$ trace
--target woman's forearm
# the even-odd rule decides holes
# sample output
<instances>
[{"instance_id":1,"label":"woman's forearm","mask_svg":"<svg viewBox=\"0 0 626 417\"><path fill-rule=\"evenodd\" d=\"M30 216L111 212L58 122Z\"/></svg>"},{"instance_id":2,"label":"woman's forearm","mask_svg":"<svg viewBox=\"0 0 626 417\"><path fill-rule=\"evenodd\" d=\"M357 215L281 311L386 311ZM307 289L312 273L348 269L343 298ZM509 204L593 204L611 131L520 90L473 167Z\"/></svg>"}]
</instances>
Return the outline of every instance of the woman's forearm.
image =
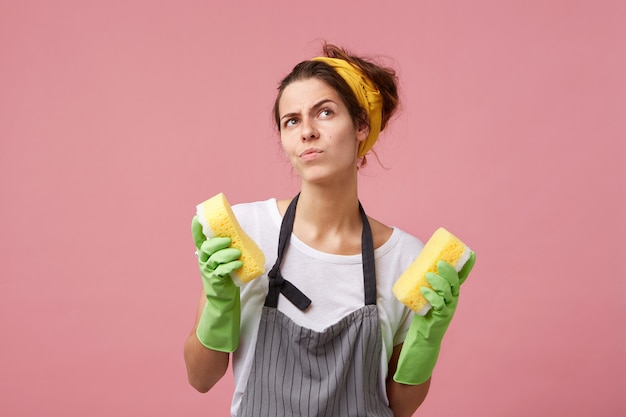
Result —
<instances>
[{"instance_id":1,"label":"woman's forearm","mask_svg":"<svg viewBox=\"0 0 626 417\"><path fill-rule=\"evenodd\" d=\"M229 361L229 354L224 352L215 351L207 348L200 343L196 336L194 331L189 336L185 343L184 355L188 378L189 383L197 390L203 393L207 392L223 377L227 370Z\"/></svg>"},{"instance_id":2,"label":"woman's forearm","mask_svg":"<svg viewBox=\"0 0 626 417\"><path fill-rule=\"evenodd\" d=\"M394 414L394 417L411 417L420 405L422 404L426 397L430 386L430 379L423 383L418 385L408 385L397 383L391 379L387 384L387 390L390 406Z\"/></svg>"},{"instance_id":3,"label":"woman's forearm","mask_svg":"<svg viewBox=\"0 0 626 417\"><path fill-rule=\"evenodd\" d=\"M196 328L206 299L203 293L199 306L195 325L185 342L184 349L184 357L187 371L188 381L198 391L204 393L209 391L224 375L228 369L229 359L229 353L217 351L210 349L201 344L196 335Z\"/></svg>"},{"instance_id":4,"label":"woman's forearm","mask_svg":"<svg viewBox=\"0 0 626 417\"><path fill-rule=\"evenodd\" d=\"M393 376L396 370L397 365L402 345L399 345L394 347L391 359L389 363L389 372L387 380L387 393L390 405L395 417L411 417L425 399L429 390L430 384L430 379L419 385L409 385L398 383L393 380Z\"/></svg>"}]
</instances>

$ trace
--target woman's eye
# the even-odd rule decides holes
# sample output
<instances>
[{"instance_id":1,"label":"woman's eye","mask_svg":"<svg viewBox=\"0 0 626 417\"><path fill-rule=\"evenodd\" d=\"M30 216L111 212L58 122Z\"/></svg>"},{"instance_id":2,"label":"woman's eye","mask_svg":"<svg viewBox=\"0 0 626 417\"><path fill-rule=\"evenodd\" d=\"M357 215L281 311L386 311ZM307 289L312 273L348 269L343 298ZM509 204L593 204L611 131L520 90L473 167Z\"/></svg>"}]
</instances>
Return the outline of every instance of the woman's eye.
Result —
<instances>
[{"instance_id":1,"label":"woman's eye","mask_svg":"<svg viewBox=\"0 0 626 417\"><path fill-rule=\"evenodd\" d=\"M329 109L325 109L321 111L320 114L321 117L329 117L333 115L333 111Z\"/></svg>"},{"instance_id":2,"label":"woman's eye","mask_svg":"<svg viewBox=\"0 0 626 417\"><path fill-rule=\"evenodd\" d=\"M288 119L290 120L286 120L284 124L285 126L286 127L290 127L294 126L297 122L297 120L295 119Z\"/></svg>"}]
</instances>

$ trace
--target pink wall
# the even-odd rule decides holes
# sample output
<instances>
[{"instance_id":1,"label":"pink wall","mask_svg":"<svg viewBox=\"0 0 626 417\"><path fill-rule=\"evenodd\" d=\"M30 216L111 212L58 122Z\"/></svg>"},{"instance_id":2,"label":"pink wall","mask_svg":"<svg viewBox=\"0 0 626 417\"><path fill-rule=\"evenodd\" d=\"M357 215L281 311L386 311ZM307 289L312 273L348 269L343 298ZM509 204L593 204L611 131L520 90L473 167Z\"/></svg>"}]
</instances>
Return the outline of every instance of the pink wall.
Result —
<instances>
[{"instance_id":1,"label":"pink wall","mask_svg":"<svg viewBox=\"0 0 626 417\"><path fill-rule=\"evenodd\" d=\"M222 190L232 202L291 196L298 184L281 154L269 115L277 81L297 62L317 52L320 37L362 53L386 56L400 70L404 110L379 145L379 154L388 171L373 163L362 175L362 201L371 215L426 239L437 226L444 225L466 240L478 253L478 265L464 289L458 314L448 334L431 392L419 416L614 416L626 413L625 235L626 163L626 3L618 1L449 1L359 2L311 2L91 1L0 1L0 381L0 416L214 416L227 414L231 377L205 396L187 386L182 355L182 343L190 330L200 289L188 225L196 203Z\"/></svg>"}]
</instances>

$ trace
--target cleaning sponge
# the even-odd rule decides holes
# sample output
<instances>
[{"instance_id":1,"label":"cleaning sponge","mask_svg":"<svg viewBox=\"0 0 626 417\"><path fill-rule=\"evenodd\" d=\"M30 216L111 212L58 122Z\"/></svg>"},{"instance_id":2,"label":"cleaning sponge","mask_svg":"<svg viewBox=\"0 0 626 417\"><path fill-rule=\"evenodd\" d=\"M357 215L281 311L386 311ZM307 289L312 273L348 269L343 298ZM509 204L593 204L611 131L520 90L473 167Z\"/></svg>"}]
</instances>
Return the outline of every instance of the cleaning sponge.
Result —
<instances>
[{"instance_id":1,"label":"cleaning sponge","mask_svg":"<svg viewBox=\"0 0 626 417\"><path fill-rule=\"evenodd\" d=\"M437 262L442 260L452 265L458 271L462 270L463 265L469 260L471 250L459 239L443 228L438 228L428 241L413 263L408 267L398 279L394 285L392 290L397 299L419 315L425 315L430 310L431 306L421 293L419 288L426 287L431 288L425 277L427 272L437 272Z\"/></svg>"},{"instance_id":2,"label":"cleaning sponge","mask_svg":"<svg viewBox=\"0 0 626 417\"><path fill-rule=\"evenodd\" d=\"M241 227L234 214L228 201L222 192L196 206L196 213L198 221L202 226L203 233L208 239L217 236L231 238L231 246L240 250L242 254L240 258L243 264L241 268L231 275L235 282L246 283L261 275L265 272L265 258L263 253L253 240L249 237Z\"/></svg>"}]
</instances>

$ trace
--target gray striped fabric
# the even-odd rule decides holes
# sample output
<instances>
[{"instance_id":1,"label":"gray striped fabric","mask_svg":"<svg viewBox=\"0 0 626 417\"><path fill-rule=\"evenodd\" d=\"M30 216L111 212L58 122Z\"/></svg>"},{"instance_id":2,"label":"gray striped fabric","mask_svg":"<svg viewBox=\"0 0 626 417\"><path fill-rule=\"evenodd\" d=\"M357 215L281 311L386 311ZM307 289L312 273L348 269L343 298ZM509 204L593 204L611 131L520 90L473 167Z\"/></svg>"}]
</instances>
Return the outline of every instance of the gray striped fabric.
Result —
<instances>
[{"instance_id":1,"label":"gray striped fabric","mask_svg":"<svg viewBox=\"0 0 626 417\"><path fill-rule=\"evenodd\" d=\"M253 365L238 415L242 417L261 417L294 416L321 417L394 416L382 397L379 386L379 371L382 345L376 305L367 305L345 317L339 322L322 332L318 332L299 326L275 308L267 307L263 309Z\"/></svg>"}]
</instances>

